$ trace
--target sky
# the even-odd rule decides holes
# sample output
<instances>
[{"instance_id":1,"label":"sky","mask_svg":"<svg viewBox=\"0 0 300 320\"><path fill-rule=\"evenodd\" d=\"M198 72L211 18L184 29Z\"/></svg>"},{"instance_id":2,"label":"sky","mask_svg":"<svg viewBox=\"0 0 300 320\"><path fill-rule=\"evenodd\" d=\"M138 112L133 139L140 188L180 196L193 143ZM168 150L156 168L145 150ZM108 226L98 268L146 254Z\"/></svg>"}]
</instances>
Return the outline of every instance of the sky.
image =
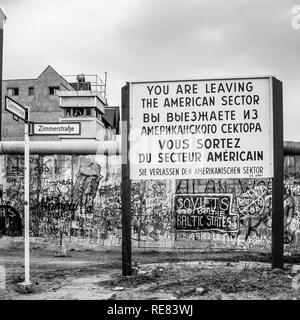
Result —
<instances>
[{"instance_id":1,"label":"sky","mask_svg":"<svg viewBox=\"0 0 300 320\"><path fill-rule=\"evenodd\" d=\"M295 27L295 21L300 21L297 15L297 4L300 12L300 0L125 0L0 0L0 5L4 7L7 17L4 29L3 79L26 78L36 78L49 64L61 75L74 74L98 74L102 79L107 71L107 97L109 105L121 105L121 87L128 81L245 77L273 75L283 82L284 120L284 140L300 141L300 28Z\"/></svg>"}]
</instances>

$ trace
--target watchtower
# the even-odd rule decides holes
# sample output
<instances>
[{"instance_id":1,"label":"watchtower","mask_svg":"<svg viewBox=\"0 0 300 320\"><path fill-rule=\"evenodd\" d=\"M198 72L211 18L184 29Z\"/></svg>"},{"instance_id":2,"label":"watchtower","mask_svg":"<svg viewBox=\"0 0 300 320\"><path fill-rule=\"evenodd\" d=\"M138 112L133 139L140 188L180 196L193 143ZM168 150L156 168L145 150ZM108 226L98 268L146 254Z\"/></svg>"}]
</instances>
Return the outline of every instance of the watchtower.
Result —
<instances>
[{"instance_id":1,"label":"watchtower","mask_svg":"<svg viewBox=\"0 0 300 320\"><path fill-rule=\"evenodd\" d=\"M59 97L59 106L64 110L64 115L60 118L60 122L81 122L81 134L76 136L60 136L60 139L80 139L105 140L105 134L106 130L103 117L107 105L106 96L106 77L104 82L96 75L89 75L87 76L82 74L75 76L77 80L76 82L67 82L75 89L73 90L58 91L57 93ZM69 77L75 77L73 76L64 76L64 78Z\"/></svg>"}]
</instances>

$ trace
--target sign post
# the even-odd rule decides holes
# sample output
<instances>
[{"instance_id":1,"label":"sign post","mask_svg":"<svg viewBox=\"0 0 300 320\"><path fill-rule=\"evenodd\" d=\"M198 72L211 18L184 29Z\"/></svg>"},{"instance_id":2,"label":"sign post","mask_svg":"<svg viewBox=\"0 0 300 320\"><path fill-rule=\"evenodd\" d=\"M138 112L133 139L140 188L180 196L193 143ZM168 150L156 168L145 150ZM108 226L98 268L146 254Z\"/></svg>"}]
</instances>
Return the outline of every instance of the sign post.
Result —
<instances>
[{"instance_id":1,"label":"sign post","mask_svg":"<svg viewBox=\"0 0 300 320\"><path fill-rule=\"evenodd\" d=\"M272 268L277 268L282 269L284 266L284 180L284 161L283 138L283 107L282 84L279 80L272 78L272 90L271 90L273 109L273 149L274 169L274 173L272 189Z\"/></svg>"},{"instance_id":2,"label":"sign post","mask_svg":"<svg viewBox=\"0 0 300 320\"><path fill-rule=\"evenodd\" d=\"M130 121L129 98L129 86L128 84L122 88L122 109L121 113L122 119L122 124L121 128L122 132L121 136L122 152L121 158L122 164L122 175L121 190L122 212L122 272L123 276L128 276L132 274L132 260L131 237L131 191L130 168L129 152L130 144L130 140L129 136L130 128Z\"/></svg>"},{"instance_id":3,"label":"sign post","mask_svg":"<svg viewBox=\"0 0 300 320\"><path fill-rule=\"evenodd\" d=\"M25 281L19 285L29 286L31 284L30 279L30 161L29 138L29 132L30 118L29 120L30 109L23 106L9 97L5 95L5 110L13 115L14 120L18 121L19 119L23 120L25 125L24 132L24 254L25 276Z\"/></svg>"},{"instance_id":4,"label":"sign post","mask_svg":"<svg viewBox=\"0 0 300 320\"><path fill-rule=\"evenodd\" d=\"M24 200L25 200L24 204L24 208L25 220L24 218L25 226L25 280L24 285L30 285L30 226L29 222L30 200L30 164L29 141L29 107L27 110L27 119L25 122L25 130L24 153L24 189L25 195Z\"/></svg>"},{"instance_id":5,"label":"sign post","mask_svg":"<svg viewBox=\"0 0 300 320\"><path fill-rule=\"evenodd\" d=\"M283 136L282 83L272 76L260 77L163 81L133 82L123 88L122 101L123 120L130 119L130 146L129 168L125 166L122 185L128 186L128 175L132 180L179 179L272 179L272 268L283 268ZM239 217L226 212L227 224L226 228L218 221L216 230L236 232L234 224ZM188 229L194 231L207 230L213 226L207 225L199 217L199 225ZM204 196L200 194L197 198L187 195L182 201L190 202L201 201ZM221 209L226 208L229 203L225 195L220 195ZM123 205L123 215L127 217L131 215L129 204ZM242 214L252 218L260 218L245 209ZM184 230L188 215L182 221L178 231ZM124 187L122 190L129 200L130 191ZM128 224L123 234L127 240L129 232ZM197 213L191 223L197 222ZM129 146L123 142L122 147ZM181 209L178 217L183 214ZM178 208L183 204L180 201Z\"/></svg>"}]
</instances>

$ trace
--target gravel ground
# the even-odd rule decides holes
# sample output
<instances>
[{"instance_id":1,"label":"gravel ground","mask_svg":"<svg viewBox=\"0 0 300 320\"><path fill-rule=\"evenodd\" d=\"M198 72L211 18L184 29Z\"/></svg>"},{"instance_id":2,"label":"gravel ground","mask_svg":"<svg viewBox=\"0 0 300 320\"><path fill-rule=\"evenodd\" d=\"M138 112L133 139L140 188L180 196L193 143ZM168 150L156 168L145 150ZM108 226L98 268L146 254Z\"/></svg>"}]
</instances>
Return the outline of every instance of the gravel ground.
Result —
<instances>
[{"instance_id":1,"label":"gravel ground","mask_svg":"<svg viewBox=\"0 0 300 320\"><path fill-rule=\"evenodd\" d=\"M24 300L63 299L103 299L117 300L134 299L151 300L159 299L180 300L190 299L205 300L267 300L271 299L284 300L300 300L300 291L297 287L296 274L293 270L294 266L300 263L299 257L287 257L284 270L271 270L270 254L237 252L212 252L208 253L190 252L171 252L141 251L133 253L133 275L128 277L121 277L121 250L72 250L67 257L54 257L54 250L39 249L31 250L31 274L33 286L31 292L26 294L17 291L17 283L24 281L23 251L22 247L12 249L0 249L0 265L4 266L6 271L6 290L0 289L0 299Z\"/></svg>"}]
</instances>

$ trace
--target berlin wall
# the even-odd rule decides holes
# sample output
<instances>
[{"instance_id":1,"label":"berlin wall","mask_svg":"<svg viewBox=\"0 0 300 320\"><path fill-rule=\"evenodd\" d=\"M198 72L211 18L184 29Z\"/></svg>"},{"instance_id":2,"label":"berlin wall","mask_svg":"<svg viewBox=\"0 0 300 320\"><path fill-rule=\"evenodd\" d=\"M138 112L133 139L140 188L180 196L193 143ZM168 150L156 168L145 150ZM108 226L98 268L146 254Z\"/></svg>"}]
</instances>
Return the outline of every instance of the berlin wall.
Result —
<instances>
[{"instance_id":1,"label":"berlin wall","mask_svg":"<svg viewBox=\"0 0 300 320\"><path fill-rule=\"evenodd\" d=\"M207 180L151 180L132 183L132 233L133 247L163 250L172 250L178 248L212 250L221 248L271 251L271 215L272 205L271 192L272 184L271 179L253 179ZM121 247L121 236L120 158L116 156L81 156L59 155L44 156L32 155L30 173L30 216L31 242L55 243L59 244L61 240L70 248L82 244L95 247ZM24 161L21 155L2 155L0 159L1 172L0 177L0 242L22 241L24 201ZM300 157L285 157L284 235L285 239L285 251L291 253L300 252ZM207 212L206 225L201 224L198 231L192 230L187 219L176 219L178 210L194 205L197 201ZM225 229L220 222L220 210L227 210L230 218L230 228ZM214 210L210 209L213 200Z\"/></svg>"}]
</instances>

